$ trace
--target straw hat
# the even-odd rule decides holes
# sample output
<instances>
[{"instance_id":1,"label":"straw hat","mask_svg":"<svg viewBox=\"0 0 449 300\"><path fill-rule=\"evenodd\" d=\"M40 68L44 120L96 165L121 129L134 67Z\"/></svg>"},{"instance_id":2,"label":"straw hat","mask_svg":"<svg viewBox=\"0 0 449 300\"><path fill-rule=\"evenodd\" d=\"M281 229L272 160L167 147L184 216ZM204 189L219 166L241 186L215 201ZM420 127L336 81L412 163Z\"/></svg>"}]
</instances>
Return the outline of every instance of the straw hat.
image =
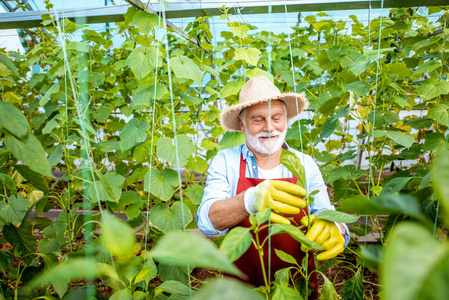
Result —
<instances>
[{"instance_id":1,"label":"straw hat","mask_svg":"<svg viewBox=\"0 0 449 300\"><path fill-rule=\"evenodd\" d=\"M307 101L304 94L292 93L293 92L281 93L280 91L269 79L264 76L258 76L250 79L242 88L239 95L239 103L230 107L226 107L222 112L220 116L221 124L224 129L230 131L240 131L240 124L238 116L245 108L263 102L267 102L270 100L280 100L285 103L287 110L287 120L288 120L296 116L303 111L307 103Z\"/></svg>"}]
</instances>

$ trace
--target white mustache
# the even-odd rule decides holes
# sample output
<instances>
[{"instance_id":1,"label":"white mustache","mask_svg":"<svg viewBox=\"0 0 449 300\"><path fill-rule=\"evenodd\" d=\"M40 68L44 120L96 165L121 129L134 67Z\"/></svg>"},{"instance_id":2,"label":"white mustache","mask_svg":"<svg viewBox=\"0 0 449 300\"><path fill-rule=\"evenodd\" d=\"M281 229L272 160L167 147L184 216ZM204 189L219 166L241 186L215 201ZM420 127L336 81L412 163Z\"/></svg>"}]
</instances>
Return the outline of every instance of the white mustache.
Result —
<instances>
[{"instance_id":1,"label":"white mustache","mask_svg":"<svg viewBox=\"0 0 449 300\"><path fill-rule=\"evenodd\" d=\"M275 131L267 132L261 132L257 134L256 135L257 138L262 137L275 137L280 135L281 133L280 131L274 130Z\"/></svg>"}]
</instances>

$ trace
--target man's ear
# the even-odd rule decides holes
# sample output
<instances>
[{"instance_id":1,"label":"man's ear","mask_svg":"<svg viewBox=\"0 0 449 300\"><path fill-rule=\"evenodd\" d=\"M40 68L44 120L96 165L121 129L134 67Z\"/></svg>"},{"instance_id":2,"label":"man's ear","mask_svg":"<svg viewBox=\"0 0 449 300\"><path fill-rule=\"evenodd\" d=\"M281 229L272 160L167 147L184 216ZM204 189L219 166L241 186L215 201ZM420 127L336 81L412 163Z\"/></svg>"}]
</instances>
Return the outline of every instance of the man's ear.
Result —
<instances>
[{"instance_id":1,"label":"man's ear","mask_svg":"<svg viewBox=\"0 0 449 300\"><path fill-rule=\"evenodd\" d=\"M245 126L243 122L239 119L239 121L241 132L245 132Z\"/></svg>"}]
</instances>

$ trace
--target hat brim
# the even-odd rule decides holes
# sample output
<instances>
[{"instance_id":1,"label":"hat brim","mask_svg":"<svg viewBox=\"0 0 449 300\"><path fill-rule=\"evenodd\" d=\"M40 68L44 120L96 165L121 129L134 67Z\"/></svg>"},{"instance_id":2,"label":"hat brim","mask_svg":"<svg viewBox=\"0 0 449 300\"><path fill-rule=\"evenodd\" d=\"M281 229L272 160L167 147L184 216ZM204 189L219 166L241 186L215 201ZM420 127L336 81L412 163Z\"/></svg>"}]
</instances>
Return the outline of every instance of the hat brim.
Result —
<instances>
[{"instance_id":1,"label":"hat brim","mask_svg":"<svg viewBox=\"0 0 449 300\"><path fill-rule=\"evenodd\" d=\"M231 131L241 131L240 126L240 122L238 117L241 111L246 108L259 103L266 102L270 100L280 100L284 102L286 106L287 112L287 120L295 117L301 113L307 105L307 101L303 93L300 94L296 93L289 92L287 93L283 93L276 96L272 96L265 98L254 100L239 104L234 105L230 107L225 108L220 115L221 126L226 130Z\"/></svg>"}]
</instances>

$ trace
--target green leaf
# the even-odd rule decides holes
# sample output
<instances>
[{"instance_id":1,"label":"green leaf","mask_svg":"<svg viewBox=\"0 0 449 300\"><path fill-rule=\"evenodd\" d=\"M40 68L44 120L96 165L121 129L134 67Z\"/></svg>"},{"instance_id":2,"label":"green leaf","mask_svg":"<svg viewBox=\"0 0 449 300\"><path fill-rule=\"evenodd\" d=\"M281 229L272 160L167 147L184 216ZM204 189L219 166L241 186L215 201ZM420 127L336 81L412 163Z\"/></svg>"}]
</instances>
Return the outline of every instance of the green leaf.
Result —
<instances>
[{"instance_id":1,"label":"green leaf","mask_svg":"<svg viewBox=\"0 0 449 300\"><path fill-rule=\"evenodd\" d=\"M305 246L305 247L319 250L323 248L322 247L306 238L305 234L297 227L292 225L286 224L274 224L272 228L271 235L274 235L282 233L288 233L291 237Z\"/></svg>"},{"instance_id":2,"label":"green leaf","mask_svg":"<svg viewBox=\"0 0 449 300\"><path fill-rule=\"evenodd\" d=\"M331 118L326 119L326 120L323 126L322 131L320 135L315 144L316 145L323 139L328 137L332 135L333 133L337 128L340 123L339 117L340 119L348 114L350 105L349 104L347 105L341 109Z\"/></svg>"},{"instance_id":3,"label":"green leaf","mask_svg":"<svg viewBox=\"0 0 449 300\"><path fill-rule=\"evenodd\" d=\"M190 275L191 270L191 266L187 267L185 266L181 267L173 265L168 265L160 263L159 265L158 263L158 268L160 273L160 277L162 281L175 280L184 283L186 283Z\"/></svg>"},{"instance_id":4,"label":"green leaf","mask_svg":"<svg viewBox=\"0 0 449 300\"><path fill-rule=\"evenodd\" d=\"M251 28L247 25L243 23L238 22L234 22L232 23L228 23L228 26L231 27L231 32L235 34L237 36L242 39L247 35L247 33L250 29Z\"/></svg>"},{"instance_id":5,"label":"green leaf","mask_svg":"<svg viewBox=\"0 0 449 300\"><path fill-rule=\"evenodd\" d=\"M31 263L34 257L34 253L36 252L36 239L32 232L32 227L28 221L26 226L18 228L11 224L5 224L2 231L3 235L7 241L11 244L18 253L21 253L21 257L23 258L26 263Z\"/></svg>"},{"instance_id":6,"label":"green leaf","mask_svg":"<svg viewBox=\"0 0 449 300\"><path fill-rule=\"evenodd\" d=\"M444 283L449 281L449 254L448 247L433 237L431 233L425 228L419 225L411 223L402 223L397 225L389 238L389 243L385 250L382 266L382 282L384 294L383 299L387 300L391 299L398 300L439 299L447 299L449 296L449 287Z\"/></svg>"},{"instance_id":7,"label":"green leaf","mask_svg":"<svg viewBox=\"0 0 449 300\"><path fill-rule=\"evenodd\" d=\"M269 73L266 71L256 67L257 68L247 70L244 75L250 78L251 78L259 76L263 76L267 77L270 81L273 81L273 76Z\"/></svg>"},{"instance_id":8,"label":"green leaf","mask_svg":"<svg viewBox=\"0 0 449 300\"><path fill-rule=\"evenodd\" d=\"M10 133L14 135L19 138L24 139L29 135L30 131L29 125L27 120L22 112L17 108L13 104L4 102L5 101L0 101L0 126L7 130Z\"/></svg>"},{"instance_id":9,"label":"green leaf","mask_svg":"<svg viewBox=\"0 0 449 300\"><path fill-rule=\"evenodd\" d=\"M320 300L338 300L339 298L339 296L335 290L335 289L332 283L327 277L323 275L324 281L324 283L321 289ZM363 298L358 298L360 299L364 298L362 297Z\"/></svg>"},{"instance_id":10,"label":"green leaf","mask_svg":"<svg viewBox=\"0 0 449 300\"><path fill-rule=\"evenodd\" d=\"M183 191L187 197L191 200L193 204L197 205L201 204L202 199L204 191L204 187L199 185L200 184L193 184L195 185L190 186L187 188L183 190Z\"/></svg>"},{"instance_id":11,"label":"green leaf","mask_svg":"<svg viewBox=\"0 0 449 300\"><path fill-rule=\"evenodd\" d=\"M6 222L11 223L21 223L25 215L30 203L22 194L16 194L18 196L12 195L8 198L7 204L6 201L0 201L0 215Z\"/></svg>"},{"instance_id":12,"label":"green leaf","mask_svg":"<svg viewBox=\"0 0 449 300\"><path fill-rule=\"evenodd\" d=\"M231 82L226 83L220 91L220 94L222 98L227 98L233 95L237 95L238 94L245 83L244 81L229 81Z\"/></svg>"},{"instance_id":13,"label":"green leaf","mask_svg":"<svg viewBox=\"0 0 449 300\"><path fill-rule=\"evenodd\" d=\"M225 277L225 278L212 279L207 282L191 299L198 300L210 300L212 294L214 300L246 299L257 300L262 300L266 299L262 294L256 291L251 287L237 280Z\"/></svg>"},{"instance_id":14,"label":"green leaf","mask_svg":"<svg viewBox=\"0 0 449 300\"><path fill-rule=\"evenodd\" d=\"M157 287L165 292L169 292L167 293L182 295L187 296L193 293L193 290L188 287L180 282L178 281L171 280L164 282Z\"/></svg>"},{"instance_id":15,"label":"green leaf","mask_svg":"<svg viewBox=\"0 0 449 300\"><path fill-rule=\"evenodd\" d=\"M43 176L38 173L33 171L28 166L22 165L15 165L14 168L28 181L37 189L44 192L45 193L49 193L49 191L47 185L44 180Z\"/></svg>"},{"instance_id":16,"label":"green leaf","mask_svg":"<svg viewBox=\"0 0 449 300\"><path fill-rule=\"evenodd\" d=\"M39 105L41 106L45 106L50 99L50 96L54 94L59 92L59 88L60 88L59 82L57 82L51 86L47 91L40 101L39 100Z\"/></svg>"},{"instance_id":17,"label":"green leaf","mask_svg":"<svg viewBox=\"0 0 449 300\"><path fill-rule=\"evenodd\" d=\"M162 66L162 54L157 48L153 47L145 47L141 46L134 49L125 62L128 64L138 80L140 80L147 76L152 70L158 66Z\"/></svg>"},{"instance_id":18,"label":"green leaf","mask_svg":"<svg viewBox=\"0 0 449 300\"><path fill-rule=\"evenodd\" d=\"M357 97L362 97L366 95L369 91L371 89L372 83L373 82L358 81L356 81L346 85L343 89L343 91L344 91L348 90L353 92Z\"/></svg>"},{"instance_id":19,"label":"green leaf","mask_svg":"<svg viewBox=\"0 0 449 300\"><path fill-rule=\"evenodd\" d=\"M386 136L392 140L396 143L403 146L407 148L411 147L414 142L414 137L410 135L402 133L395 131L387 131Z\"/></svg>"},{"instance_id":20,"label":"green leaf","mask_svg":"<svg viewBox=\"0 0 449 300\"><path fill-rule=\"evenodd\" d=\"M447 81L425 80L416 90L416 91L421 98L425 101L430 100L439 96L440 95L447 95L449 92L449 82Z\"/></svg>"},{"instance_id":21,"label":"green leaf","mask_svg":"<svg viewBox=\"0 0 449 300\"><path fill-rule=\"evenodd\" d=\"M410 180L414 178L415 177L396 177L389 181L388 182L383 188L381 194L380 192L380 196L382 196L386 194L394 194L398 192L404 188Z\"/></svg>"},{"instance_id":22,"label":"green leaf","mask_svg":"<svg viewBox=\"0 0 449 300\"><path fill-rule=\"evenodd\" d=\"M290 151L283 149L281 154L280 161L282 165L283 165L298 178L298 182L301 187L306 187L305 182L306 184L305 177L305 170L298 156L294 153Z\"/></svg>"},{"instance_id":23,"label":"green leaf","mask_svg":"<svg viewBox=\"0 0 449 300\"><path fill-rule=\"evenodd\" d=\"M427 114L427 118L430 119L434 120L445 126L449 127L449 106L442 104L437 104L431 106Z\"/></svg>"},{"instance_id":24,"label":"green leaf","mask_svg":"<svg viewBox=\"0 0 449 300\"><path fill-rule=\"evenodd\" d=\"M39 173L49 177L53 178L47 158L44 150L42 146L35 136L30 134L26 138L22 139L18 139L12 135L5 133L5 138L4 142L7 149L11 151L16 158L20 160L27 165L33 170Z\"/></svg>"},{"instance_id":25,"label":"green leaf","mask_svg":"<svg viewBox=\"0 0 449 300\"><path fill-rule=\"evenodd\" d=\"M101 235L101 239L102 245L108 252L115 256L125 257L133 253L133 248L136 241L134 233L129 225L119 219L108 214L104 214L103 217L101 229L102 229Z\"/></svg>"},{"instance_id":26,"label":"green leaf","mask_svg":"<svg viewBox=\"0 0 449 300\"><path fill-rule=\"evenodd\" d=\"M87 43L81 42L81 41L79 42L68 42L66 46L66 49L69 50L75 50L79 52L89 52L89 49Z\"/></svg>"},{"instance_id":27,"label":"green leaf","mask_svg":"<svg viewBox=\"0 0 449 300\"><path fill-rule=\"evenodd\" d=\"M147 134L148 129L149 131L149 124L145 119L139 122L136 118L132 118L125 126L120 133L120 139L121 137L120 146L121 150L127 150L133 147L138 143L141 143L145 141Z\"/></svg>"},{"instance_id":28,"label":"green leaf","mask_svg":"<svg viewBox=\"0 0 449 300\"><path fill-rule=\"evenodd\" d=\"M45 283L50 282L53 284L58 283L69 283L73 280L77 280L87 278L94 278L99 274L97 266L93 258L73 258L67 262L61 263L57 265L53 268L44 272L30 283L29 286L31 289L35 289L41 285Z\"/></svg>"},{"instance_id":29,"label":"green leaf","mask_svg":"<svg viewBox=\"0 0 449 300\"><path fill-rule=\"evenodd\" d=\"M108 298L111 300L133 300L133 297L131 292L128 288L124 288L119 290L110 296L112 297Z\"/></svg>"},{"instance_id":30,"label":"green leaf","mask_svg":"<svg viewBox=\"0 0 449 300\"><path fill-rule=\"evenodd\" d=\"M3 53L3 52L4 51L0 52L0 62L13 72L16 76L20 77L18 70L8 56Z\"/></svg>"},{"instance_id":31,"label":"green leaf","mask_svg":"<svg viewBox=\"0 0 449 300\"><path fill-rule=\"evenodd\" d=\"M440 62L439 62L435 60L429 60L424 63L418 66L416 70L413 73L414 77L416 75L422 74L420 73L430 72L441 66Z\"/></svg>"},{"instance_id":32,"label":"green leaf","mask_svg":"<svg viewBox=\"0 0 449 300\"><path fill-rule=\"evenodd\" d=\"M181 266L194 266L219 270L235 275L239 275L240 271L233 265L229 261L224 254L218 251L212 242L207 239L187 231L185 232L172 232L162 237L150 253L154 259L164 264L171 264Z\"/></svg>"},{"instance_id":33,"label":"green leaf","mask_svg":"<svg viewBox=\"0 0 449 300\"><path fill-rule=\"evenodd\" d=\"M219 77L220 75L220 73L213 68L207 65L202 65L203 70L209 73L214 76Z\"/></svg>"},{"instance_id":34,"label":"green leaf","mask_svg":"<svg viewBox=\"0 0 449 300\"><path fill-rule=\"evenodd\" d=\"M166 169L162 170L162 172L156 169L151 169L151 182L149 181L150 171L145 175L144 181L145 191L149 192L160 199L164 201L170 200L179 183L178 178L178 173L171 169Z\"/></svg>"},{"instance_id":35,"label":"green leaf","mask_svg":"<svg viewBox=\"0 0 449 300\"><path fill-rule=\"evenodd\" d=\"M143 34L148 35L154 27L157 27L160 21L159 20L159 16L154 14L151 14L145 11L138 11L134 16L130 25L133 26L137 26L137 27Z\"/></svg>"},{"instance_id":36,"label":"green leaf","mask_svg":"<svg viewBox=\"0 0 449 300\"><path fill-rule=\"evenodd\" d=\"M362 55L349 67L349 71L351 71L354 75L358 76L359 75L367 70L369 66L369 62L367 58L363 55Z\"/></svg>"},{"instance_id":37,"label":"green leaf","mask_svg":"<svg viewBox=\"0 0 449 300\"><path fill-rule=\"evenodd\" d=\"M434 184L434 188L436 193L442 204L445 209L446 215L446 222L449 222L449 161L449 150L444 150L439 152L438 152L436 156L437 158L432 167L432 179Z\"/></svg>"},{"instance_id":38,"label":"green leaf","mask_svg":"<svg viewBox=\"0 0 449 300\"><path fill-rule=\"evenodd\" d=\"M176 140L164 137L158 140L156 144L157 148L157 153L160 158L179 166L180 167L185 166L190 157L196 150L196 148L191 139L191 138L185 135L177 135ZM176 146L176 142L177 140L177 148ZM177 161L179 158L179 162Z\"/></svg>"},{"instance_id":39,"label":"green leaf","mask_svg":"<svg viewBox=\"0 0 449 300\"><path fill-rule=\"evenodd\" d=\"M359 300L364 298L365 291L364 293L364 291L363 280L359 269L352 277L343 284L342 291L341 293L342 299L353 300Z\"/></svg>"},{"instance_id":40,"label":"green leaf","mask_svg":"<svg viewBox=\"0 0 449 300\"><path fill-rule=\"evenodd\" d=\"M153 105L153 99L158 100L162 99L165 95L167 95L169 91L168 90L163 84L159 83L157 83L156 90L156 95L155 93L155 89L154 84L152 84L147 88L142 89L137 92L134 96L132 102L132 108L136 108L141 106L148 107L149 107Z\"/></svg>"},{"instance_id":41,"label":"green leaf","mask_svg":"<svg viewBox=\"0 0 449 300\"><path fill-rule=\"evenodd\" d=\"M101 201L107 201L118 202L121 196L122 191L122 187L121 187L125 180L124 177L114 172L109 172L102 176L99 182L97 181L95 185L91 183L86 184L87 188L86 189L87 194L90 196L94 203ZM97 198L97 194L95 190L95 186L98 192L99 200ZM100 179L100 177L97 171L97 175Z\"/></svg>"},{"instance_id":42,"label":"green leaf","mask_svg":"<svg viewBox=\"0 0 449 300\"><path fill-rule=\"evenodd\" d=\"M151 266L143 269L135 276L134 280L134 284L138 283L142 281L148 282L153 279L157 276L157 267L154 265Z\"/></svg>"},{"instance_id":43,"label":"green leaf","mask_svg":"<svg viewBox=\"0 0 449 300\"><path fill-rule=\"evenodd\" d=\"M303 298L299 293L298 291L288 286L281 285L277 284L275 284L275 290L271 299L274 300L291 300L289 299L303 300Z\"/></svg>"},{"instance_id":44,"label":"green leaf","mask_svg":"<svg viewBox=\"0 0 449 300\"><path fill-rule=\"evenodd\" d=\"M220 247L220 251L228 257L229 261L233 262L239 258L246 252L251 245L252 237L251 233L249 228L237 227L231 229L225 237Z\"/></svg>"},{"instance_id":45,"label":"green leaf","mask_svg":"<svg viewBox=\"0 0 449 300\"><path fill-rule=\"evenodd\" d=\"M14 181L9 175L2 173L0 173L0 182L2 182L5 186L5 187L9 189L9 190L12 194L17 195L17 189Z\"/></svg>"},{"instance_id":46,"label":"green leaf","mask_svg":"<svg viewBox=\"0 0 449 300\"><path fill-rule=\"evenodd\" d=\"M359 216L355 216L344 213L338 211L330 210L325 210L318 214L316 218L318 219L322 219L333 222L344 223L352 223L356 222L359 218Z\"/></svg>"},{"instance_id":47,"label":"green leaf","mask_svg":"<svg viewBox=\"0 0 449 300\"><path fill-rule=\"evenodd\" d=\"M261 51L255 48L250 48L246 49L240 48L235 51L235 59L238 60L243 60L247 62L249 64L256 66L258 61L258 58L261 53Z\"/></svg>"},{"instance_id":48,"label":"green leaf","mask_svg":"<svg viewBox=\"0 0 449 300\"><path fill-rule=\"evenodd\" d=\"M298 263L294 257L288 254L281 250L275 249L276 254L279 258L285 262L292 264L298 264Z\"/></svg>"},{"instance_id":49,"label":"green leaf","mask_svg":"<svg viewBox=\"0 0 449 300\"><path fill-rule=\"evenodd\" d=\"M193 219L192 215L187 205L183 203L179 202L175 202L170 206L166 203L160 203L156 205L151 209L149 221L151 226L155 227L165 233L174 231L183 230Z\"/></svg>"},{"instance_id":50,"label":"green leaf","mask_svg":"<svg viewBox=\"0 0 449 300\"><path fill-rule=\"evenodd\" d=\"M111 113L113 112L114 108L110 103L106 103L106 104L100 106L95 112L95 113L94 117L97 122L103 123L107 122Z\"/></svg>"},{"instance_id":51,"label":"green leaf","mask_svg":"<svg viewBox=\"0 0 449 300\"><path fill-rule=\"evenodd\" d=\"M220 146L222 150L225 149L235 147L235 146L244 144L246 140L245 137L244 133L238 131L234 132L231 132L227 131L223 136L219 143L219 147Z\"/></svg>"},{"instance_id":52,"label":"green leaf","mask_svg":"<svg viewBox=\"0 0 449 300\"><path fill-rule=\"evenodd\" d=\"M202 72L192 59L188 58L187 56L181 55L182 56L170 58L170 64L171 68L176 76L176 77L181 78L185 78L194 80L199 86L201 86L202 80Z\"/></svg>"},{"instance_id":53,"label":"green leaf","mask_svg":"<svg viewBox=\"0 0 449 300\"><path fill-rule=\"evenodd\" d=\"M62 145L58 145L49 157L48 159L50 167L52 167L56 165L61 161L63 154L63 149Z\"/></svg>"}]
</instances>

